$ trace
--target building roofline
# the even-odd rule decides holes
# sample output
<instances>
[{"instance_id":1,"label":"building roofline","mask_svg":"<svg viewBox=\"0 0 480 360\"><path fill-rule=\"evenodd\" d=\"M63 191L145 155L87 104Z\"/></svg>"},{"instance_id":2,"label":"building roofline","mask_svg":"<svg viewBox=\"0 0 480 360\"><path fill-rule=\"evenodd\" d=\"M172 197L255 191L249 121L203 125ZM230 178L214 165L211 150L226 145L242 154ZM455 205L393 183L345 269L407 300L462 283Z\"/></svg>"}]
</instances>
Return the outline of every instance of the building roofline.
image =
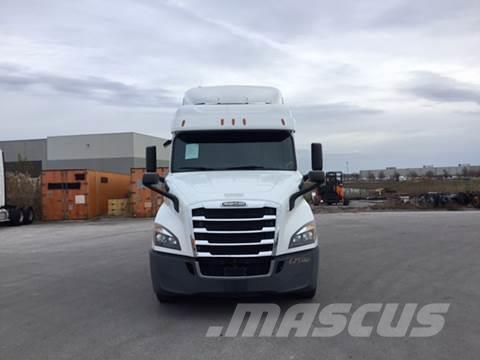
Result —
<instances>
[{"instance_id":1,"label":"building roofline","mask_svg":"<svg viewBox=\"0 0 480 360\"><path fill-rule=\"evenodd\" d=\"M166 139L169 137L163 137L132 131L126 131L124 132L111 132L95 133L73 134L54 135L41 138L9 139L0 139L0 143L5 142L14 142L37 141L46 141L50 138L66 137L85 136L94 136L121 135L130 134L158 138L162 139Z\"/></svg>"},{"instance_id":2,"label":"building roofline","mask_svg":"<svg viewBox=\"0 0 480 360\"><path fill-rule=\"evenodd\" d=\"M1 139L0 138L0 143L13 142L17 142L34 141L45 141L48 139L46 138L29 138L25 139L14 139L10 140L6 139L7 140Z\"/></svg>"},{"instance_id":3,"label":"building roofline","mask_svg":"<svg viewBox=\"0 0 480 360\"><path fill-rule=\"evenodd\" d=\"M94 133L74 134L67 134L59 135L47 136L47 140L49 138L61 137L76 136L92 136L99 135L97 136L115 135L119 135L132 134L144 136L157 137L159 136L157 136L141 133L133 131L126 131L122 132L110 132Z\"/></svg>"}]
</instances>

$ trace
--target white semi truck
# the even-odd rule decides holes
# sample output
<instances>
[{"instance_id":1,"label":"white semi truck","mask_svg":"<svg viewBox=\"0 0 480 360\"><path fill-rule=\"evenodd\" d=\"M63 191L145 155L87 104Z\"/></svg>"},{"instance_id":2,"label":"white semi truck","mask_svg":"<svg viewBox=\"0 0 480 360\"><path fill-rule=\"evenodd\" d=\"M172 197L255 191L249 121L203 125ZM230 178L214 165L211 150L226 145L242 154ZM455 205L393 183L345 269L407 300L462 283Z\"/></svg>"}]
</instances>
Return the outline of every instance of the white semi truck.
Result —
<instances>
[{"instance_id":1,"label":"white semi truck","mask_svg":"<svg viewBox=\"0 0 480 360\"><path fill-rule=\"evenodd\" d=\"M0 223L4 223L8 222L12 225L21 225L32 224L34 217L34 213L32 207L28 206L24 207L19 207L14 205L10 205L6 204L7 196L6 198L7 191L6 184L6 180L4 156L3 152L0 148Z\"/></svg>"},{"instance_id":2,"label":"white semi truck","mask_svg":"<svg viewBox=\"0 0 480 360\"><path fill-rule=\"evenodd\" d=\"M165 143L172 146L169 174L164 179L156 174L156 147L146 148L147 171L142 181L145 186L164 195L166 199L156 215L150 260L153 289L159 301L169 301L179 296L202 294L243 295L279 294L294 293L304 297L313 297L316 292L319 254L315 220L310 207L303 198L304 194L319 186L324 181L321 144L312 144L312 170L305 176L298 171L294 143L295 121L280 92L276 88L249 86L196 87L186 92L182 105L177 111L172 124L172 140Z\"/></svg>"}]
</instances>

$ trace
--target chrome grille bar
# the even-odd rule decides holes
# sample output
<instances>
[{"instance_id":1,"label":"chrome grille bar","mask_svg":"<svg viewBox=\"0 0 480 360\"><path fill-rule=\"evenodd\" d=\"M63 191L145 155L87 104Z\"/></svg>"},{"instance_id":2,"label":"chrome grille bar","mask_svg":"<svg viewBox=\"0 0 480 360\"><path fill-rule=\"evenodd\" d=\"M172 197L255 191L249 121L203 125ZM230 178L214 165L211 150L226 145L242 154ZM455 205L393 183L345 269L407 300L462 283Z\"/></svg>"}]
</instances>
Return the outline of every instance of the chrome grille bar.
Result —
<instances>
[{"instance_id":1,"label":"chrome grille bar","mask_svg":"<svg viewBox=\"0 0 480 360\"><path fill-rule=\"evenodd\" d=\"M265 207L261 208L237 208L233 209L217 208L198 208L192 210L192 221L197 257L254 257L271 256L272 254L275 236L276 222L276 209L271 207Z\"/></svg>"}]
</instances>

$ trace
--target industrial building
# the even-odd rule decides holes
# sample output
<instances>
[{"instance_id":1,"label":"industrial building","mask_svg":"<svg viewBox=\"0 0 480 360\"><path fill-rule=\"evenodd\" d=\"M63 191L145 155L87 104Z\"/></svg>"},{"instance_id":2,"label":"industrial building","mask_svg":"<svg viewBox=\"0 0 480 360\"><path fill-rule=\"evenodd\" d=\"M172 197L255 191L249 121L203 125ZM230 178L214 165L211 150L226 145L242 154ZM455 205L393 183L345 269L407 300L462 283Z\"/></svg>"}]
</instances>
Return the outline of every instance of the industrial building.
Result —
<instances>
[{"instance_id":1,"label":"industrial building","mask_svg":"<svg viewBox=\"0 0 480 360\"><path fill-rule=\"evenodd\" d=\"M0 141L0 147L4 152L7 172L12 170L27 171L33 176L39 176L42 170L75 169L87 169L105 172L125 174L129 175L132 168L140 168L145 166L145 147L153 145L157 146L157 157L158 167L167 167L169 162L169 148L164 148L163 144L167 139L131 132L124 133L95 134L81 135L53 136L43 139Z\"/></svg>"},{"instance_id":2,"label":"industrial building","mask_svg":"<svg viewBox=\"0 0 480 360\"><path fill-rule=\"evenodd\" d=\"M368 179L374 177L377 179L393 179L396 177L404 177L404 178L432 176L439 177L449 177L462 176L476 174L480 174L480 165L474 166L467 164L459 164L456 166L436 167L432 165L425 165L419 168L404 168L388 167L384 169L364 170L360 170L360 179Z\"/></svg>"}]
</instances>

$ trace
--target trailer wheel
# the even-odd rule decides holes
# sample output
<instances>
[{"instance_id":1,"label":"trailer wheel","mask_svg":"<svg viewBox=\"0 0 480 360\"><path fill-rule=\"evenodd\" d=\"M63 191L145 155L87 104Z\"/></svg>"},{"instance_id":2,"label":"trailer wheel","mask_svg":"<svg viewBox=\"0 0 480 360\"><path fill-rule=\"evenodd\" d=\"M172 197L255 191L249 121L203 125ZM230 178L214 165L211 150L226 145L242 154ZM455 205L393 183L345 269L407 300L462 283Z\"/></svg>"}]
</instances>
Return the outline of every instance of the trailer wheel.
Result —
<instances>
[{"instance_id":1,"label":"trailer wheel","mask_svg":"<svg viewBox=\"0 0 480 360\"><path fill-rule=\"evenodd\" d=\"M27 207L29 208L24 208L22 209L24 217L24 224L27 225L32 223L34 219L34 212L32 207Z\"/></svg>"},{"instance_id":2,"label":"trailer wheel","mask_svg":"<svg viewBox=\"0 0 480 360\"><path fill-rule=\"evenodd\" d=\"M24 214L22 210L18 208L11 208L9 211L10 224L14 226L18 226L23 224L24 222Z\"/></svg>"}]
</instances>

